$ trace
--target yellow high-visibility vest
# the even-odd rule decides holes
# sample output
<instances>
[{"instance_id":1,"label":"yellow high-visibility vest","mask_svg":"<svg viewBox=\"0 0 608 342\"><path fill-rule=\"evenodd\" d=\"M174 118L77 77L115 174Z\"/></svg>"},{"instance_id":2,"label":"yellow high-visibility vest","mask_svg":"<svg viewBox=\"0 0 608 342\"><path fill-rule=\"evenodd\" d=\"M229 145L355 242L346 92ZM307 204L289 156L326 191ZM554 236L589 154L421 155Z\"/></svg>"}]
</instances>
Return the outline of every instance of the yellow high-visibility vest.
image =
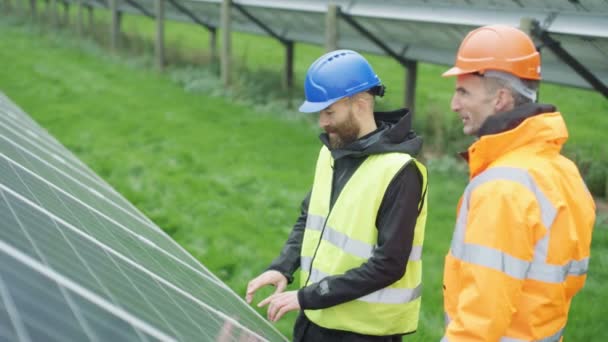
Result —
<instances>
[{"instance_id":1,"label":"yellow high-visibility vest","mask_svg":"<svg viewBox=\"0 0 608 342\"><path fill-rule=\"evenodd\" d=\"M318 158L301 253L301 286L318 282L327 276L344 274L348 270L358 267L369 259L377 243L378 233L375 223L380 206L388 185L399 171L410 162L414 162L423 176L423 190L427 187L427 172L425 167L406 153L388 153L368 156L345 185L330 212L330 200L332 184L332 171L333 159L329 150L323 146ZM324 309L314 310L305 310L306 316L314 323L325 328L343 330L370 335L385 335L402 334L415 331L418 323L421 298L421 288L422 266L421 256L427 212L426 195L418 205L420 210L415 229L412 249L404 276L393 284L355 300Z\"/></svg>"}]
</instances>

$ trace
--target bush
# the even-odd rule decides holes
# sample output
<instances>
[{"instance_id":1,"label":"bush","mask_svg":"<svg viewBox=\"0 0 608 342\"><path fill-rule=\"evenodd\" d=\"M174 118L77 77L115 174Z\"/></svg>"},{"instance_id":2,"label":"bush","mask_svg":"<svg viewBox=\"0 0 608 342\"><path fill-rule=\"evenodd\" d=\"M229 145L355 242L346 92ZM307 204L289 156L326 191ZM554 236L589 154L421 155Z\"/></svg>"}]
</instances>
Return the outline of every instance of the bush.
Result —
<instances>
[{"instance_id":1,"label":"bush","mask_svg":"<svg viewBox=\"0 0 608 342\"><path fill-rule=\"evenodd\" d=\"M604 197L608 198L608 152L605 147L601 147L590 145L578 145L574 148L566 147L564 154L570 158L576 163L589 190L595 197Z\"/></svg>"}]
</instances>

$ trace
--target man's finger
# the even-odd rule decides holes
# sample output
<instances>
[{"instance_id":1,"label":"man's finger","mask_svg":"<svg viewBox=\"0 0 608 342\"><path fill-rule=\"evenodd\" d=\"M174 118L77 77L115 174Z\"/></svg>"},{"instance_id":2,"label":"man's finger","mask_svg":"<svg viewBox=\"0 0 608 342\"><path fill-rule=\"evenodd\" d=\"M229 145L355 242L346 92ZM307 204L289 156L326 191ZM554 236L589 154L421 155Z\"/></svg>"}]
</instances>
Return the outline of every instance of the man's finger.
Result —
<instances>
[{"instance_id":1,"label":"man's finger","mask_svg":"<svg viewBox=\"0 0 608 342\"><path fill-rule=\"evenodd\" d=\"M253 298L254 293L255 295L256 288L248 286L245 299L247 303L251 303L251 302Z\"/></svg>"},{"instance_id":2,"label":"man's finger","mask_svg":"<svg viewBox=\"0 0 608 342\"><path fill-rule=\"evenodd\" d=\"M256 278L257 279L252 280L248 285L246 295L246 301L250 304L252 300L255 293L263 284L263 283Z\"/></svg>"},{"instance_id":3,"label":"man's finger","mask_svg":"<svg viewBox=\"0 0 608 342\"><path fill-rule=\"evenodd\" d=\"M278 282L276 285L276 291L275 289L274 294L278 294L283 292L286 287L287 284L284 282Z\"/></svg>"},{"instance_id":4,"label":"man's finger","mask_svg":"<svg viewBox=\"0 0 608 342\"><path fill-rule=\"evenodd\" d=\"M275 322L279 320L282 316L291 310L289 307L289 305L281 305L281 306L278 311L278 312L275 313L273 321Z\"/></svg>"},{"instance_id":5,"label":"man's finger","mask_svg":"<svg viewBox=\"0 0 608 342\"><path fill-rule=\"evenodd\" d=\"M272 298L276 295L272 295L268 297L263 300L256 306L261 307L262 307L266 305L271 301L274 299Z\"/></svg>"},{"instance_id":6,"label":"man's finger","mask_svg":"<svg viewBox=\"0 0 608 342\"><path fill-rule=\"evenodd\" d=\"M276 298L274 298L270 303L268 307L267 314L269 321L273 321L276 314L277 309L279 308L281 304L278 302Z\"/></svg>"}]
</instances>

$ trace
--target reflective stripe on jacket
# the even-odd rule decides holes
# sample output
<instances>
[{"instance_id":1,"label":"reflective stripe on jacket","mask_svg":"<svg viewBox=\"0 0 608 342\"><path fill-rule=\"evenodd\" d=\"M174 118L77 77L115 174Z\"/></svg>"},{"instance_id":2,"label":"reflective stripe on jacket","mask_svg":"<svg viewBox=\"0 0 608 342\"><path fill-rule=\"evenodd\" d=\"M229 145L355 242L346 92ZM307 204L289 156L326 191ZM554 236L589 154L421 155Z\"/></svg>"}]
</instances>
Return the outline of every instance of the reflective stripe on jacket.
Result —
<instances>
[{"instance_id":1,"label":"reflective stripe on jacket","mask_svg":"<svg viewBox=\"0 0 608 342\"><path fill-rule=\"evenodd\" d=\"M447 328L443 341L559 341L566 325L571 299L584 285L589 261L591 236L595 218L595 205L574 163L561 155L560 150L567 137L567 131L560 113L553 112L529 117L517 127L502 133L483 136L469 148L470 181L459 203L457 220L450 249L445 261L444 278L444 302Z\"/></svg>"},{"instance_id":2,"label":"reflective stripe on jacket","mask_svg":"<svg viewBox=\"0 0 608 342\"><path fill-rule=\"evenodd\" d=\"M411 162L415 162L423 177L423 185L425 189L427 177L426 169L414 159L404 153L387 153L368 156L346 184L330 212L330 197L332 186L332 158L328 149L323 146L318 159L301 254L301 286L321 281L324 277L343 274L348 270L358 267L369 259L377 242L378 232L375 225L377 214L386 190L394 176L406 165ZM352 301L324 309L314 310L305 310L306 317L324 328L343 330L369 335L384 335L403 334L416 330L419 316L421 289L421 257L426 217L426 195L424 197L414 234L413 245L404 275L401 279L389 286Z\"/></svg>"}]
</instances>

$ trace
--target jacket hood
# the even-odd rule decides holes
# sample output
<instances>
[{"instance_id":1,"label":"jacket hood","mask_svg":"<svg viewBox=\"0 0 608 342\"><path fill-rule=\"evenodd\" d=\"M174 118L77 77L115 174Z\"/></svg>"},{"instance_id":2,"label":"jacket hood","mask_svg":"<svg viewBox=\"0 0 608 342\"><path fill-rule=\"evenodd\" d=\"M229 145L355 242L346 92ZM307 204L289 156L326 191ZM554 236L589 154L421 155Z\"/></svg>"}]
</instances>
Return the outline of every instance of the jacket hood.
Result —
<instances>
[{"instance_id":1,"label":"jacket hood","mask_svg":"<svg viewBox=\"0 0 608 342\"><path fill-rule=\"evenodd\" d=\"M477 135L481 137L485 135L495 134L505 132L518 126L526 119L533 116L545 113L556 112L556 107L552 105L544 104L530 103L517 107L510 111L496 114L488 117L485 122L481 126Z\"/></svg>"},{"instance_id":2,"label":"jacket hood","mask_svg":"<svg viewBox=\"0 0 608 342\"><path fill-rule=\"evenodd\" d=\"M475 175L483 170L499 157L521 148L525 148L554 153L559 153L568 136L566 125L561 115L553 105L530 104L516 108L509 112L495 114L487 119L480 129L480 139L470 146L464 158L468 159L471 176Z\"/></svg>"},{"instance_id":3,"label":"jacket hood","mask_svg":"<svg viewBox=\"0 0 608 342\"><path fill-rule=\"evenodd\" d=\"M339 159L347 156L354 157L361 157L376 154L395 152L400 152L407 153L413 157L417 156L422 147L423 139L414 132L411 127L411 122L412 116L408 109L404 108L398 110L386 112L374 112L374 116L378 128L374 131L339 149L332 150L329 146L329 139L326 133L320 134L320 139L330 150L334 159Z\"/></svg>"}]
</instances>

